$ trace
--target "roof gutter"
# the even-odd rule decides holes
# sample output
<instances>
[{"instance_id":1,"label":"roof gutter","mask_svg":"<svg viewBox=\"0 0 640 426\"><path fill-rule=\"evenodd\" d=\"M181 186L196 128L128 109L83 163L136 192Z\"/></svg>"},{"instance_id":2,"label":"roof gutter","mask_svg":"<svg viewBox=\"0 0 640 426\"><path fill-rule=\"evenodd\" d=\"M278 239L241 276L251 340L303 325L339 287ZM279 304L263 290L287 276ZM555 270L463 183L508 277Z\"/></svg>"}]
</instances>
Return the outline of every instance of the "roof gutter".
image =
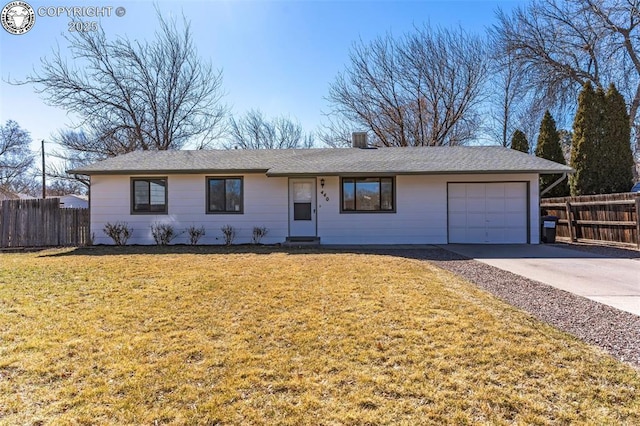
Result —
<instances>
[{"instance_id":1,"label":"roof gutter","mask_svg":"<svg viewBox=\"0 0 640 426\"><path fill-rule=\"evenodd\" d=\"M559 178L554 182L546 188L540 193L540 197L541 197L550 191L555 187L561 183L561 182L567 178L568 174L569 173L563 173L561 177Z\"/></svg>"},{"instance_id":2,"label":"roof gutter","mask_svg":"<svg viewBox=\"0 0 640 426\"><path fill-rule=\"evenodd\" d=\"M570 172L563 172L560 170L412 170L408 171L396 170L386 170L382 171L378 170L362 171L362 170L357 171L345 169L341 170L312 170L303 172L295 171L266 171L266 177L292 177L315 176L387 176L410 175L476 175L480 174L483 175L490 174L494 175L515 174L555 174L564 173L565 175Z\"/></svg>"},{"instance_id":3,"label":"roof gutter","mask_svg":"<svg viewBox=\"0 0 640 426\"><path fill-rule=\"evenodd\" d=\"M196 174L214 175L217 174L245 174L266 173L267 169L152 169L133 169L111 170L97 170L74 169L70 170L67 170L66 173L86 176L101 175L120 175L143 176L147 175Z\"/></svg>"}]
</instances>

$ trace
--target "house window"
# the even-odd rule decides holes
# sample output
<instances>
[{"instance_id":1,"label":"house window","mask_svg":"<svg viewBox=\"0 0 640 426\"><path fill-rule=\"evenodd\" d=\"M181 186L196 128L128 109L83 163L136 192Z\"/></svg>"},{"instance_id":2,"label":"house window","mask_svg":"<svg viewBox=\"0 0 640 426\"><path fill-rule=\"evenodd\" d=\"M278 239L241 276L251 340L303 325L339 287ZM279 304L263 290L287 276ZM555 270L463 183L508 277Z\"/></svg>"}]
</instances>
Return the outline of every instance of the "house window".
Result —
<instances>
[{"instance_id":1,"label":"house window","mask_svg":"<svg viewBox=\"0 0 640 426\"><path fill-rule=\"evenodd\" d=\"M243 213L243 181L241 177L212 177L207 179L207 213Z\"/></svg>"},{"instance_id":2,"label":"house window","mask_svg":"<svg viewBox=\"0 0 640 426\"><path fill-rule=\"evenodd\" d=\"M167 213L167 178L132 178L132 213Z\"/></svg>"},{"instance_id":3,"label":"house window","mask_svg":"<svg viewBox=\"0 0 640 426\"><path fill-rule=\"evenodd\" d=\"M395 182L393 177L369 177L367 178L342 178L341 205L343 212L395 212L394 201Z\"/></svg>"}]
</instances>

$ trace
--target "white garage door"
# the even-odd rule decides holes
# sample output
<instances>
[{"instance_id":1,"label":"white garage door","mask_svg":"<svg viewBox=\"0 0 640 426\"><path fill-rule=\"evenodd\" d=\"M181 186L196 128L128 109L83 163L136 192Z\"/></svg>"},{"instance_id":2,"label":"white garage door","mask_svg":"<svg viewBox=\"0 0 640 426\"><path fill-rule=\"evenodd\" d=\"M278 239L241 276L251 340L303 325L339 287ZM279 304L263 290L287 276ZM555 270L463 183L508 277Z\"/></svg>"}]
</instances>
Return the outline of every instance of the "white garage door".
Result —
<instances>
[{"instance_id":1,"label":"white garage door","mask_svg":"<svg viewBox=\"0 0 640 426\"><path fill-rule=\"evenodd\" d=\"M448 183L448 225L449 243L527 243L527 182L501 182L499 183Z\"/></svg>"}]
</instances>

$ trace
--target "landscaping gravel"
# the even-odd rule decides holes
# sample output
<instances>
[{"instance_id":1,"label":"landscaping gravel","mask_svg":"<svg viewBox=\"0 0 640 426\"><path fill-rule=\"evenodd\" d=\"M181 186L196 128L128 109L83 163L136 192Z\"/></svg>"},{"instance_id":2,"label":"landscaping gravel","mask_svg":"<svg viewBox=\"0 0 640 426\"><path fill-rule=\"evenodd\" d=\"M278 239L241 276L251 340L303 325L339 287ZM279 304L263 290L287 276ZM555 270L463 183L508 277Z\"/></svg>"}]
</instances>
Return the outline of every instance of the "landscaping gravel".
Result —
<instances>
[{"instance_id":1,"label":"landscaping gravel","mask_svg":"<svg viewBox=\"0 0 640 426\"><path fill-rule=\"evenodd\" d=\"M640 369L640 317L533 280L496 268L437 247L423 249L383 250L389 254L426 260L442 268L461 276L506 302L529 313L536 318L569 333L590 344L600 347L616 358L635 367ZM601 250L591 247L583 249L594 251Z\"/></svg>"}]
</instances>

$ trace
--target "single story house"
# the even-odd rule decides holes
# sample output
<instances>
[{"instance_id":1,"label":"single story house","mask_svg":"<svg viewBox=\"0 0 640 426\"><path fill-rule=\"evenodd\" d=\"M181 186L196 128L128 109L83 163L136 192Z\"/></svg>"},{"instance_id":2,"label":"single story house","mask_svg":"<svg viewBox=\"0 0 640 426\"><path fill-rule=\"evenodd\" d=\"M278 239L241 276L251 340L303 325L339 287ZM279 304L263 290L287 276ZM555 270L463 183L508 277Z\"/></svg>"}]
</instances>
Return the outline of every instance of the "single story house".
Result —
<instances>
[{"instance_id":1,"label":"single story house","mask_svg":"<svg viewBox=\"0 0 640 426\"><path fill-rule=\"evenodd\" d=\"M221 226L230 225L236 230L235 243L250 243L254 227L266 227L268 232L262 243L311 240L326 244L539 243L539 174L570 174L570 167L505 148L472 146L468 147L427 147L264 150L219 150L135 152L104 160L69 172L91 176L90 202L91 231L97 244L112 244L103 229L107 223L126 222L132 230L131 244L154 244L150 225L161 223L171 224L178 233L191 226L204 227L205 233L199 244L220 244L224 242ZM171 243L187 243L188 235L184 232Z\"/></svg>"},{"instance_id":2,"label":"single story house","mask_svg":"<svg viewBox=\"0 0 640 426\"><path fill-rule=\"evenodd\" d=\"M89 207L88 195L70 194L60 196L46 196L47 199L57 198L60 199L60 208L83 208L85 209ZM0 189L0 201L5 200L27 200L40 199L42 198L26 194L15 194L1 188Z\"/></svg>"},{"instance_id":3,"label":"single story house","mask_svg":"<svg viewBox=\"0 0 640 426\"><path fill-rule=\"evenodd\" d=\"M60 198L60 208L88 208L89 206L88 196L84 195L74 194L66 194L68 195L48 197L47 198Z\"/></svg>"}]
</instances>

